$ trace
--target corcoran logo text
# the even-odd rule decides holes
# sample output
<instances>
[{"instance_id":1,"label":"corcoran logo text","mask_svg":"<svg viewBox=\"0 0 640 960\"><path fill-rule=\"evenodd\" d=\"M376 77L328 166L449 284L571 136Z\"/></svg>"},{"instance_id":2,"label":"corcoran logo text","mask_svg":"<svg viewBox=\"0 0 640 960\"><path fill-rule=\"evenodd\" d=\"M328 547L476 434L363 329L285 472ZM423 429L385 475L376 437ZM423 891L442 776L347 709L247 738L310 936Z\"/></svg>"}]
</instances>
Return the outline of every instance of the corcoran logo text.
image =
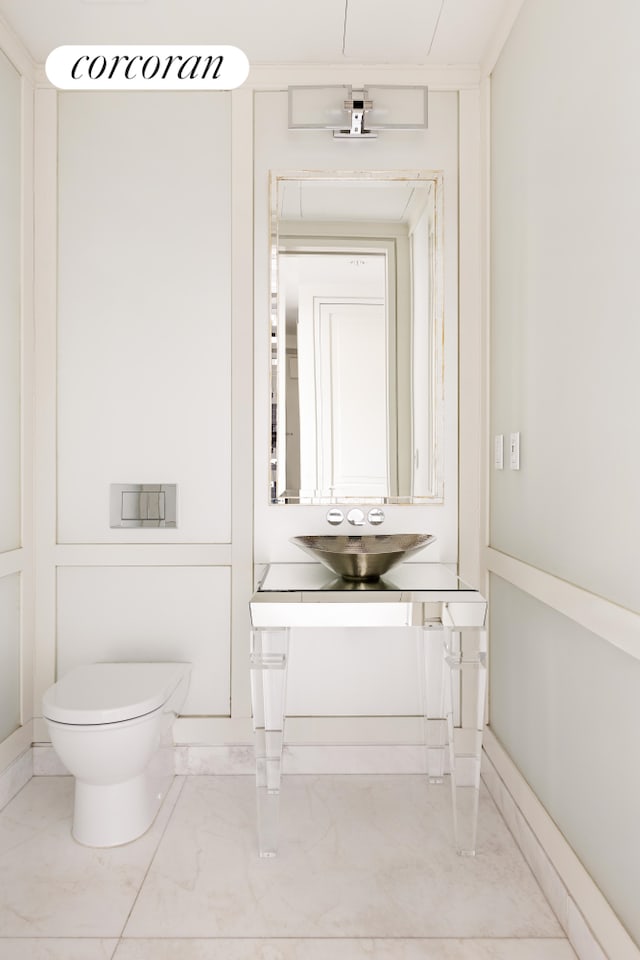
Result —
<instances>
[{"instance_id":1,"label":"corcoran logo text","mask_svg":"<svg viewBox=\"0 0 640 960\"><path fill-rule=\"evenodd\" d=\"M249 62L243 51L234 46L120 45L66 45L55 48L47 57L45 69L49 81L61 90L230 90L238 87L248 78Z\"/></svg>"}]
</instances>

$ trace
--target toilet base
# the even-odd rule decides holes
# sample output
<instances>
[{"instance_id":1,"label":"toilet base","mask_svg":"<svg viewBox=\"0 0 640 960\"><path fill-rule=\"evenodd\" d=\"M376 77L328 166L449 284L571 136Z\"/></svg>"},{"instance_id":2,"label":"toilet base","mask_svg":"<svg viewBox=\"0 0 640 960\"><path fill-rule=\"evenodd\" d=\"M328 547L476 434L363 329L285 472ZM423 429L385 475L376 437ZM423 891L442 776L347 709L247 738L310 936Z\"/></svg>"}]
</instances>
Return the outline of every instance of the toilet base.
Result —
<instances>
[{"instance_id":1,"label":"toilet base","mask_svg":"<svg viewBox=\"0 0 640 960\"><path fill-rule=\"evenodd\" d=\"M121 784L91 784L75 779L75 792L72 831L73 838L82 845L94 847L113 847L133 841L143 835L152 825L173 780L173 772L160 774L156 771L149 770Z\"/></svg>"}]
</instances>

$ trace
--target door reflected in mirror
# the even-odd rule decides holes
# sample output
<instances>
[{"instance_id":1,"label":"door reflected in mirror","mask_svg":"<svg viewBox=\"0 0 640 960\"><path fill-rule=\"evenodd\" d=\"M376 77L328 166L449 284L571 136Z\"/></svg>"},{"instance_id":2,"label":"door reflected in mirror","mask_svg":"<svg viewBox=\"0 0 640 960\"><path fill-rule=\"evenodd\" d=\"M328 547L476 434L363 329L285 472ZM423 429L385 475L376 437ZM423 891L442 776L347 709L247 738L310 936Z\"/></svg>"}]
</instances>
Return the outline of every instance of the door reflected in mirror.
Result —
<instances>
[{"instance_id":1,"label":"door reflected in mirror","mask_svg":"<svg viewBox=\"0 0 640 960\"><path fill-rule=\"evenodd\" d=\"M304 172L271 175L271 393L272 415L270 498L272 503L439 502L443 497L442 460L443 321L442 298L442 175L427 170L364 173Z\"/></svg>"}]
</instances>

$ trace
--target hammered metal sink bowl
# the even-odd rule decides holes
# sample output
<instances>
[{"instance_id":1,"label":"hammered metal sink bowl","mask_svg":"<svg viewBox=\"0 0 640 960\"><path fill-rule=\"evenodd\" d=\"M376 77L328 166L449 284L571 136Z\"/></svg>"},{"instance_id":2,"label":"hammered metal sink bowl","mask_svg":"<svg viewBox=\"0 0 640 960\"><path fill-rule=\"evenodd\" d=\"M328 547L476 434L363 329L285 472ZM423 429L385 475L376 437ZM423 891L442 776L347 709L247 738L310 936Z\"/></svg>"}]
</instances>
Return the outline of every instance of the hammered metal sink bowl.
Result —
<instances>
[{"instance_id":1,"label":"hammered metal sink bowl","mask_svg":"<svg viewBox=\"0 0 640 960\"><path fill-rule=\"evenodd\" d=\"M436 539L432 534L383 534L381 535L362 535L344 536L334 535L300 536L291 538L291 542L318 560L334 573L347 581L368 582L376 581L383 575L398 564L425 547Z\"/></svg>"}]
</instances>

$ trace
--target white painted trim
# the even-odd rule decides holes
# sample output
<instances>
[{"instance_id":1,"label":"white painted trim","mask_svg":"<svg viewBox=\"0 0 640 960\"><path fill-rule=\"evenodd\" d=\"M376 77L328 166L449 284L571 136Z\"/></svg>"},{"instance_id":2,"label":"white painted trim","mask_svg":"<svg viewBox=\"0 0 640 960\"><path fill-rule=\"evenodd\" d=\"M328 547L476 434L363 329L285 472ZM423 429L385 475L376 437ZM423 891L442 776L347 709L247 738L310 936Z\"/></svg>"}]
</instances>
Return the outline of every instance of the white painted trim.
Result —
<instances>
[{"instance_id":1,"label":"white painted trim","mask_svg":"<svg viewBox=\"0 0 640 960\"><path fill-rule=\"evenodd\" d=\"M333 745L365 746L424 745L424 722L422 717L414 716L386 717L356 717L290 717L286 719L285 744L290 745L328 746ZM183 746L210 746L241 745L253 747L254 740L251 717L248 712L245 716L223 717L179 717L174 726L174 739L176 744ZM33 744L49 743L49 737L46 723L41 716L35 716L33 723ZM42 714L39 707L37 713Z\"/></svg>"},{"instance_id":2,"label":"white painted trim","mask_svg":"<svg viewBox=\"0 0 640 960\"><path fill-rule=\"evenodd\" d=\"M30 55L17 35L8 24L5 19L0 16L0 48L12 63L18 72L30 81L34 83L36 77L37 65Z\"/></svg>"},{"instance_id":3,"label":"white painted trim","mask_svg":"<svg viewBox=\"0 0 640 960\"><path fill-rule=\"evenodd\" d=\"M232 564L232 548L230 544L187 544L115 543L113 544L59 544L53 547L53 560L56 566L202 566L227 566Z\"/></svg>"},{"instance_id":4,"label":"white painted trim","mask_svg":"<svg viewBox=\"0 0 640 960\"><path fill-rule=\"evenodd\" d=\"M248 664L250 621L248 601L253 592L253 456L254 438L253 415L254 366L253 361L253 156L253 91L244 87L232 93L231 145L232 165L231 199L232 221L231 291L232 375L231 414L232 418L232 518L231 646L230 710L234 716L250 716L250 685Z\"/></svg>"},{"instance_id":5,"label":"white painted trim","mask_svg":"<svg viewBox=\"0 0 640 960\"><path fill-rule=\"evenodd\" d=\"M20 75L20 275L19 279L20 371L19 391L20 425L20 547L0 553L0 577L19 574L20 600L19 643L20 670L19 691L21 728L0 744L0 769L15 760L15 751L24 752L27 744L25 731L29 726L32 715L33 634L34 582L33 573L33 445L34 389L33 260L33 186L34 130L33 65L26 55L22 56L18 41L9 31L4 21L0 20L0 45Z\"/></svg>"},{"instance_id":6,"label":"white painted trim","mask_svg":"<svg viewBox=\"0 0 640 960\"><path fill-rule=\"evenodd\" d=\"M44 64L37 64L35 71L35 84L38 89L47 89L54 90L56 89L51 83L46 76Z\"/></svg>"},{"instance_id":7,"label":"white painted trim","mask_svg":"<svg viewBox=\"0 0 640 960\"><path fill-rule=\"evenodd\" d=\"M488 76L481 84L481 110L482 214L483 233L481 238L483 287L482 291L483 331L481 343L483 377L482 410L482 426L479 436L481 447L481 492L479 526L483 544L490 544L490 508L492 457L489 453L493 449L491 445L491 210L491 81ZM482 550L481 563L482 576L478 585L485 596L489 596L489 579L486 567L486 552Z\"/></svg>"},{"instance_id":8,"label":"white painted trim","mask_svg":"<svg viewBox=\"0 0 640 960\"><path fill-rule=\"evenodd\" d=\"M640 614L617 605L608 600L489 547L485 551L488 570L589 630L635 658L640 660Z\"/></svg>"},{"instance_id":9,"label":"white painted trim","mask_svg":"<svg viewBox=\"0 0 640 960\"><path fill-rule=\"evenodd\" d=\"M20 694L21 720L23 724L32 719L33 683L35 582L34 575L34 514L33 491L34 465L34 402L35 380L34 353L35 348L34 305L34 89L31 77L23 74L21 88L21 361L21 518L23 552L21 577L20 660L21 689Z\"/></svg>"},{"instance_id":10,"label":"white painted trim","mask_svg":"<svg viewBox=\"0 0 640 960\"><path fill-rule=\"evenodd\" d=\"M57 256L57 92L53 89L37 89L35 95L34 207L35 211L34 261L35 280L34 311L37 334L35 346L35 454L34 458L35 586L35 656L33 701L35 714L39 713L41 696L55 678L55 623L56 619L55 580L56 502L56 382Z\"/></svg>"},{"instance_id":11,"label":"white painted trim","mask_svg":"<svg viewBox=\"0 0 640 960\"><path fill-rule=\"evenodd\" d=\"M459 93L459 399L459 568L462 579L480 589L482 544L479 520L481 512L481 468L479 439L482 435L482 397L483 387L482 348L482 209L481 200L482 172L480 164L481 148L481 104L478 89Z\"/></svg>"},{"instance_id":12,"label":"white painted trim","mask_svg":"<svg viewBox=\"0 0 640 960\"><path fill-rule=\"evenodd\" d=\"M351 84L355 89L365 84L423 85L434 91L451 91L477 88L482 75L478 65L443 65L439 66L384 64L313 63L285 64L253 64L247 79L241 88L233 92L234 99L242 91L281 89L285 90L291 85L336 85ZM37 88L54 89L46 76L43 65L33 67Z\"/></svg>"},{"instance_id":13,"label":"white painted trim","mask_svg":"<svg viewBox=\"0 0 640 960\"><path fill-rule=\"evenodd\" d=\"M432 90L448 90L469 89L479 86L480 72L478 66L438 66L383 64L310 64L265 64L253 65L245 85L257 89L287 89L289 85L316 85L351 84L354 88L367 84L426 85Z\"/></svg>"},{"instance_id":14,"label":"white painted trim","mask_svg":"<svg viewBox=\"0 0 640 960\"><path fill-rule=\"evenodd\" d=\"M552 903L578 955L588 960L598 955L598 944L603 948L605 956L617 960L640 960L640 952L608 903L534 793L490 729L486 727L484 735L484 750L496 773L502 781L512 803L510 808L502 811L517 840L529 829L541 847L562 884L570 902L563 905L557 891L549 893L547 888L554 883L545 864L523 843L523 852L542 887ZM491 771L485 767L484 781L495 795L501 784L492 785ZM583 949L592 931L591 949Z\"/></svg>"},{"instance_id":15,"label":"white painted trim","mask_svg":"<svg viewBox=\"0 0 640 960\"><path fill-rule=\"evenodd\" d=\"M525 0L509 0L504 10L503 15L494 32L480 65L480 73L482 78L490 76L508 39L512 29L523 5Z\"/></svg>"},{"instance_id":16,"label":"white painted trim","mask_svg":"<svg viewBox=\"0 0 640 960\"><path fill-rule=\"evenodd\" d=\"M403 717L353 717L287 717L285 725L285 743L291 745L296 744L325 745L332 744L355 745L423 744L424 740L423 718L411 716ZM174 728L175 743L220 745L225 744L253 744L253 735L249 709L245 715L230 718L196 717L178 718Z\"/></svg>"},{"instance_id":17,"label":"white painted trim","mask_svg":"<svg viewBox=\"0 0 640 960\"><path fill-rule=\"evenodd\" d=\"M346 717L289 717L286 722L285 742L289 744L319 743L328 744L424 744L424 719L418 716L404 716L368 717L348 716Z\"/></svg>"}]
</instances>

